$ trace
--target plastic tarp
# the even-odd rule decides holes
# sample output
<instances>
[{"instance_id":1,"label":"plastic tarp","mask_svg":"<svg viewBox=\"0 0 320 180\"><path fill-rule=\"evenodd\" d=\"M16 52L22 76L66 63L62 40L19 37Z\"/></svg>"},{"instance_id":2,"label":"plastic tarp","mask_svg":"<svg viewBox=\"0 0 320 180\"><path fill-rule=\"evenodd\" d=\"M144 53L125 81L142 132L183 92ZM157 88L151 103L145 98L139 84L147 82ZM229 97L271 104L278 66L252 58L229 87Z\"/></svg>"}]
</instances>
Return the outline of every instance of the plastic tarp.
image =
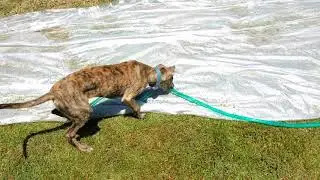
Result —
<instances>
[{"instance_id":1,"label":"plastic tarp","mask_svg":"<svg viewBox=\"0 0 320 180\"><path fill-rule=\"evenodd\" d=\"M318 118L320 114L320 2L312 0L254 1L255 0L175 1L149 0L151 1L121 1L111 5L105 5L88 8L55 10L49 10L5 17L0 19L0 103L19 102L33 99L49 91L53 83L68 74L86 66L116 63L131 59L136 59L152 66L159 64L176 65L175 87L185 93L229 112L260 118L279 120ZM224 118L169 94L150 99L142 107L143 112L163 112L175 114L192 114L217 118ZM54 107L51 101L32 108L15 110L0 110L0 124L46 120L65 120L49 113ZM115 100L101 105L99 110L107 115L114 113L123 113L125 108L119 101Z\"/></svg>"}]
</instances>

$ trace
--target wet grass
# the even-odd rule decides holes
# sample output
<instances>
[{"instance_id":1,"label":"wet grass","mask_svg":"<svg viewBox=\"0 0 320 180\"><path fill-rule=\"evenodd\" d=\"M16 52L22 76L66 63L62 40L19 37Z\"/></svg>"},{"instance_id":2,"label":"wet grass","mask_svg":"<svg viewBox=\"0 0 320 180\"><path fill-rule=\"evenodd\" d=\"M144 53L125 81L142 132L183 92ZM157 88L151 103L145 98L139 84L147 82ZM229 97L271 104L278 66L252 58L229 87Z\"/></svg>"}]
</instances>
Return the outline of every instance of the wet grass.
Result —
<instances>
[{"instance_id":1,"label":"wet grass","mask_svg":"<svg viewBox=\"0 0 320 180\"><path fill-rule=\"evenodd\" d=\"M298 179L316 179L320 177L320 133L319 129L289 129L268 127L260 125L241 122L217 120L187 115L170 115L149 113L144 121L128 117L115 117L103 120L96 126L85 128L83 132L96 132L80 140L92 146L95 150L90 153L81 153L67 143L64 134L67 129L59 129L46 133L34 134L36 132L61 125L61 123L37 123L0 126L0 176L6 178L13 177L17 179L51 179L55 178L70 179L78 178L103 179L126 179L130 178L147 179L162 178L167 179L178 178L176 179L230 178L277 179L281 178ZM24 144L29 158L24 159L23 154Z\"/></svg>"}]
</instances>

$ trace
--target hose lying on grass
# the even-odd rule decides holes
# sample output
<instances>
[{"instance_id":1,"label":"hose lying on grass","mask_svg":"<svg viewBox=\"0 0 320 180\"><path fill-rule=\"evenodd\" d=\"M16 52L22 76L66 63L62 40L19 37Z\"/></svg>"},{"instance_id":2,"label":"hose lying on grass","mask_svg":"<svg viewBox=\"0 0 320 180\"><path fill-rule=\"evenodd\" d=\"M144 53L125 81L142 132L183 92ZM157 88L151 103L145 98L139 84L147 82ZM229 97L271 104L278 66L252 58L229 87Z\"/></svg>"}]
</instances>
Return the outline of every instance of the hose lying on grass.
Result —
<instances>
[{"instance_id":1,"label":"hose lying on grass","mask_svg":"<svg viewBox=\"0 0 320 180\"><path fill-rule=\"evenodd\" d=\"M169 92L176 96L181 98L184 99L189 102L205 108L213 112L235 120L248 122L253 123L257 123L275 127L296 128L313 128L320 127L320 122L295 122L291 123L283 121L278 121L268 120L250 117L235 114L229 113L206 103L197 99L183 93L174 88ZM153 91L147 91L145 92L139 96L137 100L144 101L153 96ZM105 99L102 97L97 97L94 101L90 102L91 106L95 106Z\"/></svg>"}]
</instances>

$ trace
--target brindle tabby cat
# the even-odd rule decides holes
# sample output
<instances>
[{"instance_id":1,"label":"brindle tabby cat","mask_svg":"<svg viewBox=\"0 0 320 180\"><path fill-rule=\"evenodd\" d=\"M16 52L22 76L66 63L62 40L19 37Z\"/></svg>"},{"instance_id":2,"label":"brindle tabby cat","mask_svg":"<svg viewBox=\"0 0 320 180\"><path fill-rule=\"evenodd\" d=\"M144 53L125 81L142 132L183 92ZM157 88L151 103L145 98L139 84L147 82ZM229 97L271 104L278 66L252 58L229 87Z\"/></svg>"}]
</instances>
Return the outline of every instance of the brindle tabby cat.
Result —
<instances>
[{"instance_id":1,"label":"brindle tabby cat","mask_svg":"<svg viewBox=\"0 0 320 180\"><path fill-rule=\"evenodd\" d=\"M133 116L137 118L142 118L140 111L140 107L134 99L139 94L140 94L147 85L155 86L157 82L157 74L155 69L143 63L135 61L129 61L118 64L99 66L82 69L67 76L54 84L50 91L37 99L21 103L0 104L0 109L8 108L7 109L25 108L35 106L50 100L52 100L58 112L71 121L72 123L67 132L68 142L75 146L81 151L89 152L93 149L85 144L81 143L76 139L78 138L77 131L89 120L92 109L88 102L89 98L101 96L110 98L117 96L122 96L122 102L129 106L133 111ZM160 88L166 91L173 87L173 74L175 70L175 66L169 67L159 64L158 67L161 72Z\"/></svg>"}]
</instances>

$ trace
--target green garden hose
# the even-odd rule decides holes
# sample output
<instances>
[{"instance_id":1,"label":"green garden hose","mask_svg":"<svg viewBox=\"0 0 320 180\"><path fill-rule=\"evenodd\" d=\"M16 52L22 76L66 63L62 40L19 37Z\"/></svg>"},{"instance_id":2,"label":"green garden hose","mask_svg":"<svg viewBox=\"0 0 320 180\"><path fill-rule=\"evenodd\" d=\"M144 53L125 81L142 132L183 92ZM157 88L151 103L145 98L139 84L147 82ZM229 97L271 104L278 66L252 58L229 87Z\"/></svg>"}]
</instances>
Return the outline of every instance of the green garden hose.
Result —
<instances>
[{"instance_id":1,"label":"green garden hose","mask_svg":"<svg viewBox=\"0 0 320 180\"><path fill-rule=\"evenodd\" d=\"M303 122L299 123L295 122L291 123L283 121L266 120L244 116L230 113L227 112L212 106L204 102L192 97L185 94L173 88L170 92L174 95L183 99L184 99L189 102L205 108L213 112L235 120L249 122L258 123L270 126L278 127L293 128L313 128L320 127L320 122ZM150 91L146 92L139 96L139 99L136 100L145 101L154 94ZM99 97L92 102L91 101L91 106L95 106L96 105L104 99L105 98Z\"/></svg>"}]
</instances>

